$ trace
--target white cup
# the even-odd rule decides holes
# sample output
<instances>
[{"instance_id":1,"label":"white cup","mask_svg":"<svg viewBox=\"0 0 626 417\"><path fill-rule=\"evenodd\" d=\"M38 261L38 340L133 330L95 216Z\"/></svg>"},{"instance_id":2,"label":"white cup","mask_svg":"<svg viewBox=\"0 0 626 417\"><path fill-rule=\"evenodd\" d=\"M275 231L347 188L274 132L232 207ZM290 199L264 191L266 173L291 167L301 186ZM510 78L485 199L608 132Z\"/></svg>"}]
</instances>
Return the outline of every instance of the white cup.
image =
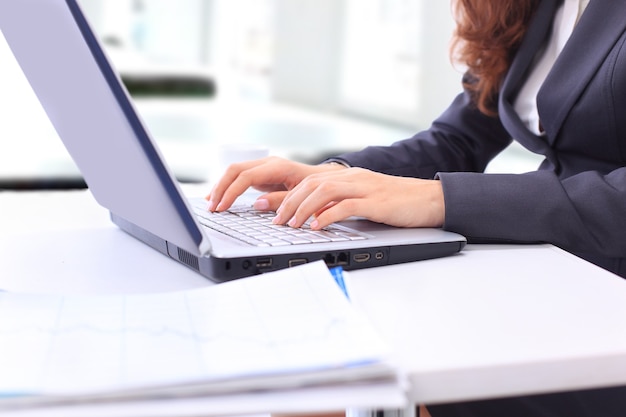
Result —
<instances>
[{"instance_id":1,"label":"white cup","mask_svg":"<svg viewBox=\"0 0 626 417\"><path fill-rule=\"evenodd\" d=\"M213 160L209 175L209 180L213 183L219 180L227 168L234 163L263 158L269 156L269 148L265 146L257 144L237 143L230 144L220 144L215 149Z\"/></svg>"}]
</instances>

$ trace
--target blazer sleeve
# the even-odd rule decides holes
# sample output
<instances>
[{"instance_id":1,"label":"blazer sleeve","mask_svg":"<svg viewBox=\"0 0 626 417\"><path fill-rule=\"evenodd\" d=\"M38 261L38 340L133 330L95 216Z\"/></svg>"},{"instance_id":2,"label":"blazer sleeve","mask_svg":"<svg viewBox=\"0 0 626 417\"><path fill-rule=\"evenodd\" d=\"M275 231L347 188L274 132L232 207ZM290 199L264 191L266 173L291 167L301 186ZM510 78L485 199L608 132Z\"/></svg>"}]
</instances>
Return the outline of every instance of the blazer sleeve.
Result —
<instances>
[{"instance_id":1,"label":"blazer sleeve","mask_svg":"<svg viewBox=\"0 0 626 417\"><path fill-rule=\"evenodd\" d=\"M626 166L603 175L597 171L585 171L562 180L551 171L541 170L524 174L495 174L479 175L467 173L440 173L446 206L445 228L466 235L471 242L547 242L605 265L607 259L601 261L596 258L624 258L626 254L626 179Z\"/></svg>"},{"instance_id":2,"label":"blazer sleeve","mask_svg":"<svg viewBox=\"0 0 626 417\"><path fill-rule=\"evenodd\" d=\"M511 137L503 127L497 117L489 117L479 112L472 102L468 92L464 92L457 97L443 114L435 120L429 129L418 133L412 137L395 143L389 146L380 146L368 147L361 151L341 155L332 159L341 161L353 166L365 168L392 175L432 179L439 171L458 172L483 172L488 163L512 141Z\"/></svg>"}]
</instances>

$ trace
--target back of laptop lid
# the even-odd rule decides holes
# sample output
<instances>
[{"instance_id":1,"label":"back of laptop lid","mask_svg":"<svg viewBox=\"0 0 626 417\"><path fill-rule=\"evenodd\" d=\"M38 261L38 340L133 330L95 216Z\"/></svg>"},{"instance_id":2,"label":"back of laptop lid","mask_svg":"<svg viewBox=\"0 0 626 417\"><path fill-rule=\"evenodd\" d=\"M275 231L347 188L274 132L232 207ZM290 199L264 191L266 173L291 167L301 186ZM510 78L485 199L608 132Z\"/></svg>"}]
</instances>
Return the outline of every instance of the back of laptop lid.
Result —
<instances>
[{"instance_id":1,"label":"back of laptop lid","mask_svg":"<svg viewBox=\"0 0 626 417\"><path fill-rule=\"evenodd\" d=\"M0 29L34 91L61 139L79 168L96 200L113 213L163 239L167 240L192 253L200 255L208 252L210 245L200 230L171 174L133 107L126 90L113 70L75 0L8 0L0 2Z\"/></svg>"}]
</instances>

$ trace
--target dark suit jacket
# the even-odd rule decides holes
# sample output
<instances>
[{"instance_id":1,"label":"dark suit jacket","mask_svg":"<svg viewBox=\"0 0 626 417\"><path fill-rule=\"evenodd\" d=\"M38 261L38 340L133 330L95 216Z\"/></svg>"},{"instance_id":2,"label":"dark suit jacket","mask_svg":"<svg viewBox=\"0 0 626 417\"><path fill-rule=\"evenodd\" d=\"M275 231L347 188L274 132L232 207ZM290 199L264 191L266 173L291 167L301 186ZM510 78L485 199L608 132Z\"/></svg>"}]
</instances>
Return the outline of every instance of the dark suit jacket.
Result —
<instances>
[{"instance_id":1,"label":"dark suit jacket","mask_svg":"<svg viewBox=\"0 0 626 417\"><path fill-rule=\"evenodd\" d=\"M554 0L542 0L540 7L514 59L499 96L499 118L490 118L478 112L466 92L458 96L447 110L427 130L387 147L373 147L338 157L349 164L395 175L428 178L438 177L443 185L446 207L445 228L465 235L470 242L549 242L626 277L626 0L592 0L540 91L538 98L538 110L546 135L540 138L524 128L511 105L538 48L537 39L543 42L551 24L555 7L547 7ZM530 150L545 156L545 161L537 171L524 174L482 174L488 162L514 139Z\"/></svg>"}]
</instances>

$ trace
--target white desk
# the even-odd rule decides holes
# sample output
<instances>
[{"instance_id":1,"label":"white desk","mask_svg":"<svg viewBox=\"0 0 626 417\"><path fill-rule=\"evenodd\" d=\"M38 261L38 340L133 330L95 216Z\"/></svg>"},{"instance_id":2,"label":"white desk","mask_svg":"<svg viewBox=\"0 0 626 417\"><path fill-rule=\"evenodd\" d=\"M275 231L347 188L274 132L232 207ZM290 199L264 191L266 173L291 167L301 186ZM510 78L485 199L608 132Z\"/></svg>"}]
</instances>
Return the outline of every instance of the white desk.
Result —
<instances>
[{"instance_id":1,"label":"white desk","mask_svg":"<svg viewBox=\"0 0 626 417\"><path fill-rule=\"evenodd\" d=\"M626 281L551 246L493 246L470 245L458 256L353 272L349 274L353 300L391 343L395 353L394 360L410 379L409 395L413 401L426 403L602 386L626 383ZM0 192L0 288L11 291L30 291L60 293L128 293L169 291L212 285L207 280L126 235L109 222L107 212L95 203L87 191L44 193ZM202 187L189 192L196 194L208 190ZM45 231L34 233L39 226Z\"/></svg>"}]
</instances>

